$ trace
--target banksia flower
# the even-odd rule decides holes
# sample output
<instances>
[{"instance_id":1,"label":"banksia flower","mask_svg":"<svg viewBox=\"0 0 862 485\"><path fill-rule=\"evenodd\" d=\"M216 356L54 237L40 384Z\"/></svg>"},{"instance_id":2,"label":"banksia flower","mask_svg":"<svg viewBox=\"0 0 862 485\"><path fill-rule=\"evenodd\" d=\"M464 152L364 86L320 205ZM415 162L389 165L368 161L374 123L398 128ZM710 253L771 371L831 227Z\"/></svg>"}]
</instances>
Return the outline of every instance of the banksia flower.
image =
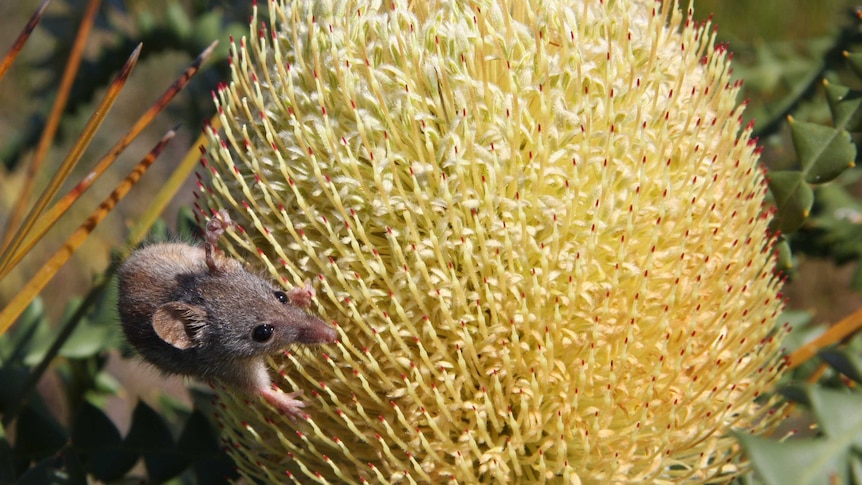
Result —
<instances>
[{"instance_id":1,"label":"banksia flower","mask_svg":"<svg viewBox=\"0 0 862 485\"><path fill-rule=\"evenodd\" d=\"M776 424L768 404L754 402L780 374L779 286L763 204L766 189L750 127L742 127L726 49L715 45L709 25L696 25L671 2L548 0L544 1L308 2L270 2L270 25L252 18L253 37L233 45L232 80L215 94L223 129L211 132L200 185L207 211L225 207L243 227L228 250L269 271L289 288L313 280L316 312L339 328L340 342L326 347L291 349L271 361L274 379L284 392L303 391L308 417L293 423L261 402L247 403L225 391L218 416L241 472L256 479L336 482L525 481L558 480L587 483L725 479L740 470L731 429L761 432Z\"/></svg>"}]
</instances>

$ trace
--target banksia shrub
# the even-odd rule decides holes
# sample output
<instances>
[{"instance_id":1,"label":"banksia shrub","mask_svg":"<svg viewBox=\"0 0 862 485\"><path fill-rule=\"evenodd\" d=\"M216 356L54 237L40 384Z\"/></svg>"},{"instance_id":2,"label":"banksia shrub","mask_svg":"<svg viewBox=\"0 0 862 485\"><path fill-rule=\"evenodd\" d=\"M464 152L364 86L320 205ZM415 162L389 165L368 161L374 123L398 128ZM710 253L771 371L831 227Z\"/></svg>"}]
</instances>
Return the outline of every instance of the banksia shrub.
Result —
<instances>
[{"instance_id":1,"label":"banksia shrub","mask_svg":"<svg viewBox=\"0 0 862 485\"><path fill-rule=\"evenodd\" d=\"M726 49L715 44L710 24L697 25L672 2L547 0L543 1L312 2L282 0L269 3L271 24L252 18L252 36L233 45L232 79L215 94L223 128L210 133L201 185L203 213L225 207L242 226L227 250L268 271L290 288L310 279L317 292L313 309L339 328L340 342L326 347L290 349L270 362L277 385L286 392L303 391L308 416L293 423L266 405L224 392L218 417L241 472L256 479L341 482L522 481L561 480L578 483L726 479L741 470L731 429L762 433L778 421L769 404L756 401L780 376L780 330L774 327L781 305L764 200L766 189L750 127L742 127Z\"/></svg>"}]
</instances>

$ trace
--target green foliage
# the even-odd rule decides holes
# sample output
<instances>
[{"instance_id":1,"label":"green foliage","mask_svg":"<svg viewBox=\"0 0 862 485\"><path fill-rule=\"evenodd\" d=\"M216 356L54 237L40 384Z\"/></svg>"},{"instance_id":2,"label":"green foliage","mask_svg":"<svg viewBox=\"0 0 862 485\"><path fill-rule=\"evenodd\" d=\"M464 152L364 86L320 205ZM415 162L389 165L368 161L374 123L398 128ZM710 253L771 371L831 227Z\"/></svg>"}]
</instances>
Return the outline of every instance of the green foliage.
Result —
<instances>
[{"instance_id":1,"label":"green foliage","mask_svg":"<svg viewBox=\"0 0 862 485\"><path fill-rule=\"evenodd\" d=\"M232 35L237 38L248 35L249 2L238 0L233 8L228 4L212 1L178 2L106 2L96 18L96 28L102 41L97 44L95 54L85 57L75 78L66 110L66 115L73 115L79 108L88 106L97 94L106 87L137 44L143 43L140 60L144 61L170 53L181 52L193 59L214 40L220 40L220 44L208 64L186 90L188 94L181 108L172 110L179 120L193 127L201 126L212 111L211 92L220 80L227 77L228 37ZM35 85L32 93L24 93L36 99L50 100L57 91L86 4L85 0L64 0L68 7L59 14L52 8L40 24L40 28L57 41L56 48L40 60L37 67L47 76L46 82ZM17 166L22 156L34 148L45 125L43 114L34 114L21 130L6 137L0 149L0 161L10 170Z\"/></svg>"},{"instance_id":2,"label":"green foliage","mask_svg":"<svg viewBox=\"0 0 862 485\"><path fill-rule=\"evenodd\" d=\"M793 233L803 225L810 215L814 202L814 187L834 180L848 169L854 167L857 154L857 146L852 138L849 130L860 131L860 120L862 120L862 91L856 90L843 86L825 83L825 90L832 116L832 126L789 119L791 137L798 156L798 170L774 170L769 172L769 185L778 211L772 228L784 234Z\"/></svg>"},{"instance_id":3,"label":"green foliage","mask_svg":"<svg viewBox=\"0 0 862 485\"><path fill-rule=\"evenodd\" d=\"M859 179L858 170L851 170L856 162L862 126L862 54L854 53L862 43L859 17L850 8L850 2L830 1L812 8L799 5L801 15L796 20L791 16L764 23L755 19L773 18L767 12L784 11L784 3L773 1L764 2L730 1L715 17L722 27L718 32L734 49L734 73L737 78L744 81L743 94L751 101L743 116L750 120L756 120L754 132L764 148L764 159L769 165L769 188L777 210L772 229L781 233L778 243L779 268L790 273L794 263L790 253L832 258L840 264L859 260L860 248L854 237L860 231L856 199L851 192L853 184ZM695 5L702 15L719 6L714 1L702 0ZM801 25L795 25L788 30L768 31L776 25L801 21ZM862 272L857 272L854 282L855 289L862 289ZM759 25L756 29L742 27L751 21ZM819 29L811 27L819 23Z\"/></svg>"},{"instance_id":4,"label":"green foliage","mask_svg":"<svg viewBox=\"0 0 862 485\"><path fill-rule=\"evenodd\" d=\"M768 176L770 190L777 212L770 228L782 234L779 247L779 261L785 270L790 268L789 248L794 248L803 252L828 254L838 262L856 261L862 253L862 246L858 226L862 217L858 211L859 205L840 184L829 184L845 177L851 179L857 176L848 171L855 166L859 141L852 134L862 132L862 90L851 88L840 84L824 81L824 95L829 108L831 126L788 118L790 136L797 155L796 168L786 170L770 170ZM862 284L862 273L855 278L856 284ZM837 252L835 242L842 244Z\"/></svg>"},{"instance_id":5,"label":"green foliage","mask_svg":"<svg viewBox=\"0 0 862 485\"><path fill-rule=\"evenodd\" d=\"M856 337L846 346L824 350L819 357L830 366L830 373L818 384L790 384L780 390L786 399L810 410L810 414L816 423L816 435L803 438L794 437L784 440L759 437L741 433L737 435L761 483L769 485L790 483L802 485L832 483L862 484L862 415L859 411L862 406L862 389L858 385L862 381L862 338ZM845 384L848 378L858 386L851 388Z\"/></svg>"},{"instance_id":6,"label":"green foliage","mask_svg":"<svg viewBox=\"0 0 862 485\"><path fill-rule=\"evenodd\" d=\"M61 330L56 332L47 316L43 299L35 300L12 329L0 338L0 412L4 418L0 430L0 483L86 483L87 479L110 482L122 480L141 461L148 481L159 483L179 478L183 483L219 483L235 476L232 462L222 450L217 436L202 410L190 411L186 406L164 399L161 412L140 401L132 414L130 430L124 436L105 412L104 404L109 397L123 390L105 370L107 354L118 351L123 344L116 309L116 287L105 280L97 284L88 296L70 304L63 316ZM51 361L65 391L64 400L72 410L70 424L61 423L33 389ZM150 235L151 242L173 237L161 222ZM178 226L188 232L195 224L190 211L184 211ZM208 409L208 395L198 399L198 409ZM14 439L11 443L4 431L11 423Z\"/></svg>"},{"instance_id":7,"label":"green foliage","mask_svg":"<svg viewBox=\"0 0 862 485\"><path fill-rule=\"evenodd\" d=\"M107 279L98 281L90 295L67 306L58 334L41 299L34 301L10 332L0 338L0 483L85 483L89 480L121 481L139 464L150 482L217 483L236 474L205 414L164 399L157 410L141 401L134 410L129 431L123 435L105 412L104 402L124 389L105 371L106 355L119 350L129 354L120 335L115 309L116 289ZM777 211L773 229L783 234L777 245L779 266L788 270L793 264L792 254L830 258L840 264L862 259L862 204L850 190L862 177L855 165L862 126L862 53L854 53L862 41L857 19L848 17L844 26L819 39L805 40L802 48L783 42L754 42L749 45L732 44L738 55L735 67L754 101L745 116L757 118L756 135L778 152L780 170L769 170L769 185ZM816 436L783 439L738 435L740 441L756 472L739 478L739 483L862 483L862 391L846 382L862 383L862 339L857 337L846 345L821 351L819 358L795 369L789 376L791 382L803 382L822 361L830 367L818 384L788 384L780 391L785 398L807 410L817 426ZM206 0L169 2L106 1L95 26L104 40L84 62L75 82L67 114L72 114L108 84L117 67L138 42L144 42L143 58L156 58L169 52L186 52L192 58L214 39L223 40L202 81L190 86L188 103L173 113L194 128L211 112L210 90L227 75L227 35L246 36L250 2ZM84 6L83 0L66 0L65 13L46 17L43 25L59 47L39 61L43 82L24 95L42 99L55 92ZM45 120L36 114L0 146L0 162L12 169L35 145ZM61 381L64 401L71 410L69 423L55 417L33 388L50 363ZM790 351L811 339L820 328L809 326L810 314L787 312L780 321L789 321L795 330L784 342ZM188 210L177 225L186 240L198 227ZM153 242L170 238L164 222L150 235ZM743 23L757 16L739 14L733 6L734 18ZM852 284L862 290L862 264ZM784 127L790 143L779 140ZM764 2L744 2L753 9ZM789 153L791 144L796 152L795 162Z\"/></svg>"}]
</instances>

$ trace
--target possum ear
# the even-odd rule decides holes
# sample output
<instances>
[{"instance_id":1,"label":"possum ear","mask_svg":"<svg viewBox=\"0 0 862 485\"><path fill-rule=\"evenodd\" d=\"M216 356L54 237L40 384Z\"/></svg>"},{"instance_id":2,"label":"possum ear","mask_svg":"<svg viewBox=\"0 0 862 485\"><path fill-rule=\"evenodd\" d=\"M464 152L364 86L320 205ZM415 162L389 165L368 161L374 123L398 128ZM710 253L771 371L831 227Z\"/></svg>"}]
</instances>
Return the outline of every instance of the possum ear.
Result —
<instances>
[{"instance_id":1,"label":"possum ear","mask_svg":"<svg viewBox=\"0 0 862 485\"><path fill-rule=\"evenodd\" d=\"M203 308L179 302L170 302L160 306L153 315L152 322L155 332L162 340L176 348L183 350L196 346L206 324L206 313Z\"/></svg>"}]
</instances>

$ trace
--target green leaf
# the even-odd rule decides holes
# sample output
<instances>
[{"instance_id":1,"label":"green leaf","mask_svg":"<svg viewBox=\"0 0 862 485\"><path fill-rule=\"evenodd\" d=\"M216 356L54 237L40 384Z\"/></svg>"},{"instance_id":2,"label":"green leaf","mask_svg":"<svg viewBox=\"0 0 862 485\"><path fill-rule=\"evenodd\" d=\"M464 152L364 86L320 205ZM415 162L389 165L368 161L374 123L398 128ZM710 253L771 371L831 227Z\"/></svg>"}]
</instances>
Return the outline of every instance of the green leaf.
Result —
<instances>
[{"instance_id":1,"label":"green leaf","mask_svg":"<svg viewBox=\"0 0 862 485\"><path fill-rule=\"evenodd\" d=\"M862 359L856 352L848 352L842 349L825 349L818 354L820 358L826 362L836 370L858 383L862 383Z\"/></svg>"},{"instance_id":2,"label":"green leaf","mask_svg":"<svg viewBox=\"0 0 862 485\"><path fill-rule=\"evenodd\" d=\"M5 413L21 398L21 394L28 379L29 371L26 367L10 365L0 368L0 381L3 385L0 385L0 413Z\"/></svg>"},{"instance_id":3,"label":"green leaf","mask_svg":"<svg viewBox=\"0 0 862 485\"><path fill-rule=\"evenodd\" d=\"M172 2L167 5L166 12L166 22L168 30L174 32L177 37L181 39L185 39L194 32L192 25L192 23L179 3Z\"/></svg>"},{"instance_id":4,"label":"green leaf","mask_svg":"<svg viewBox=\"0 0 862 485\"><path fill-rule=\"evenodd\" d=\"M150 480L161 482L169 479L177 475L187 467L189 462L188 455L179 454L169 429L158 413L142 401L139 401L133 414L131 429L126 439L126 443L129 448L136 449L143 455Z\"/></svg>"},{"instance_id":5,"label":"green leaf","mask_svg":"<svg viewBox=\"0 0 862 485\"><path fill-rule=\"evenodd\" d=\"M76 481L71 477L65 473L65 464L61 455L52 455L40 461L34 466L28 469L15 483L19 485L42 485L46 484L61 485L79 483L84 483L86 482Z\"/></svg>"},{"instance_id":6,"label":"green leaf","mask_svg":"<svg viewBox=\"0 0 862 485\"><path fill-rule=\"evenodd\" d=\"M825 183L832 180L848 168L852 167L856 156L856 149L848 132L840 129L808 122L797 121L790 119L791 134L799 159L806 182L813 184Z\"/></svg>"},{"instance_id":7,"label":"green leaf","mask_svg":"<svg viewBox=\"0 0 862 485\"><path fill-rule=\"evenodd\" d=\"M830 389L820 387L810 386L808 394L812 411L823 431L830 440L842 443L854 443L858 446L862 445L862 415L859 411L862 406L862 393Z\"/></svg>"},{"instance_id":8,"label":"green leaf","mask_svg":"<svg viewBox=\"0 0 862 485\"><path fill-rule=\"evenodd\" d=\"M828 483L846 483L852 466L850 461L862 442L862 414L858 411L862 405L862 392L853 392L845 389L837 390L808 385L796 385L785 388L781 392L792 400L809 404L822 432L821 436L780 441L754 436L744 433L735 433L757 473L766 484L797 484L802 485Z\"/></svg>"},{"instance_id":9,"label":"green leaf","mask_svg":"<svg viewBox=\"0 0 862 485\"><path fill-rule=\"evenodd\" d=\"M792 252L789 243L786 238L782 235L779 239L776 245L777 258L776 265L776 269L779 271L790 271L793 267Z\"/></svg>"},{"instance_id":10,"label":"green leaf","mask_svg":"<svg viewBox=\"0 0 862 485\"><path fill-rule=\"evenodd\" d=\"M171 238L169 229L165 221L159 218L153 224L150 228L147 238L147 241L154 243L167 241Z\"/></svg>"},{"instance_id":11,"label":"green leaf","mask_svg":"<svg viewBox=\"0 0 862 485\"><path fill-rule=\"evenodd\" d=\"M785 310L778 318L779 325L783 325L787 324L791 329L790 333L783 339L783 347L787 353L791 353L806 343L812 340L824 332L824 327L811 325L812 313L804 310Z\"/></svg>"},{"instance_id":12,"label":"green leaf","mask_svg":"<svg viewBox=\"0 0 862 485\"><path fill-rule=\"evenodd\" d=\"M27 307L9 332L0 337L0 360L5 365L13 362L18 363L23 362L34 341L39 341L42 336L50 335L51 330L45 312L45 307L41 297L36 297Z\"/></svg>"},{"instance_id":13,"label":"green leaf","mask_svg":"<svg viewBox=\"0 0 862 485\"><path fill-rule=\"evenodd\" d=\"M191 241L196 238L200 237L201 233L200 223L196 221L193 211L186 207L181 208L177 217L177 232L182 239L187 241Z\"/></svg>"},{"instance_id":14,"label":"green leaf","mask_svg":"<svg viewBox=\"0 0 862 485\"><path fill-rule=\"evenodd\" d=\"M16 443L14 449L14 454L18 457L29 460L38 460L54 454L67 443L68 437L65 428L47 412L39 411L28 405L20 411L15 428Z\"/></svg>"},{"instance_id":15,"label":"green leaf","mask_svg":"<svg viewBox=\"0 0 862 485\"><path fill-rule=\"evenodd\" d=\"M755 471L764 483L770 485L821 485L825 483L846 483L847 468L846 461L849 456L849 443L839 443L826 440L806 439L779 441L737 432L736 436L749 458Z\"/></svg>"},{"instance_id":16,"label":"green leaf","mask_svg":"<svg viewBox=\"0 0 862 485\"><path fill-rule=\"evenodd\" d=\"M858 131L862 130L862 91L854 90L842 85L837 84L824 81L825 94L832 114L833 122L834 127L851 131Z\"/></svg>"},{"instance_id":17,"label":"green leaf","mask_svg":"<svg viewBox=\"0 0 862 485\"><path fill-rule=\"evenodd\" d=\"M81 405L73 424L72 433L72 442L80 450L87 455L88 470L96 479L104 481L118 480L134 465L138 458L137 454L123 448L119 431L103 411L85 400Z\"/></svg>"},{"instance_id":18,"label":"green leaf","mask_svg":"<svg viewBox=\"0 0 862 485\"><path fill-rule=\"evenodd\" d=\"M862 291L862 265L858 265L852 279L850 287L857 291Z\"/></svg>"},{"instance_id":19,"label":"green leaf","mask_svg":"<svg viewBox=\"0 0 862 485\"><path fill-rule=\"evenodd\" d=\"M844 55L849 65L859 79L862 79L862 53L852 53L844 52Z\"/></svg>"},{"instance_id":20,"label":"green leaf","mask_svg":"<svg viewBox=\"0 0 862 485\"><path fill-rule=\"evenodd\" d=\"M772 223L775 229L784 234L788 234L797 230L809 215L814 200L813 191L809 185L805 182L803 173L795 171L769 171L769 187L774 197L778 212Z\"/></svg>"},{"instance_id":21,"label":"green leaf","mask_svg":"<svg viewBox=\"0 0 862 485\"><path fill-rule=\"evenodd\" d=\"M203 15L198 16L195 21L189 41L198 49L202 49L209 45L213 39L221 38L224 32L224 18L221 12L211 11Z\"/></svg>"},{"instance_id":22,"label":"green leaf","mask_svg":"<svg viewBox=\"0 0 862 485\"><path fill-rule=\"evenodd\" d=\"M7 439L4 427L0 423L0 483L14 483L15 481L16 473L13 459L12 458L12 449Z\"/></svg>"},{"instance_id":23,"label":"green leaf","mask_svg":"<svg viewBox=\"0 0 862 485\"><path fill-rule=\"evenodd\" d=\"M807 248L807 254L821 254L834 260L839 264L854 261L862 257L862 204L843 187L837 184L828 184L817 188L816 194L816 216L811 218L810 223L806 225L806 231L801 236L809 237L814 246Z\"/></svg>"},{"instance_id":24,"label":"green leaf","mask_svg":"<svg viewBox=\"0 0 862 485\"><path fill-rule=\"evenodd\" d=\"M810 402L808 392L808 386L804 384L797 384L792 384L780 387L777 391L789 401L799 403L810 407Z\"/></svg>"},{"instance_id":25,"label":"green leaf","mask_svg":"<svg viewBox=\"0 0 862 485\"><path fill-rule=\"evenodd\" d=\"M237 472L232 461L219 445L218 439L209 421L200 411L195 411L189 418L178 442L179 449L192 455L195 472L199 483L221 483L230 478L237 478Z\"/></svg>"},{"instance_id":26,"label":"green leaf","mask_svg":"<svg viewBox=\"0 0 862 485\"><path fill-rule=\"evenodd\" d=\"M124 389L122 385L114 376L107 372L99 372L95 377L95 383L94 391L101 394L108 395L119 395Z\"/></svg>"},{"instance_id":27,"label":"green leaf","mask_svg":"<svg viewBox=\"0 0 862 485\"><path fill-rule=\"evenodd\" d=\"M76 327L72 334L60 350L60 355L68 358L81 359L95 355L104 349L108 347L110 342L113 341L113 333L111 328L103 323L94 323L91 319L84 317Z\"/></svg>"},{"instance_id":28,"label":"green leaf","mask_svg":"<svg viewBox=\"0 0 862 485\"><path fill-rule=\"evenodd\" d=\"M854 454L854 455L850 457L850 474L852 479L851 483L857 484L862 484L862 460L859 456Z\"/></svg>"}]
</instances>

